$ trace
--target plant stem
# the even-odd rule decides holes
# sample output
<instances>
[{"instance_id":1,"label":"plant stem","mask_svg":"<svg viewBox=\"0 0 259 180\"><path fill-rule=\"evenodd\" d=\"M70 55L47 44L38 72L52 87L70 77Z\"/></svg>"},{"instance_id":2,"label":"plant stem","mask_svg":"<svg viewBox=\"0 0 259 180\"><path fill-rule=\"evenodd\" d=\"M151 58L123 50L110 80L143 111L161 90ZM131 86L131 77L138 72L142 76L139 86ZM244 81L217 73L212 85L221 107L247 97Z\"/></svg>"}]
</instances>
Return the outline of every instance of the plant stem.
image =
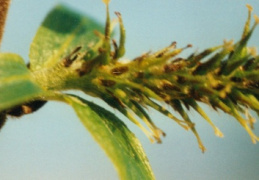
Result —
<instances>
[{"instance_id":1,"label":"plant stem","mask_svg":"<svg viewBox=\"0 0 259 180\"><path fill-rule=\"evenodd\" d=\"M9 8L10 0L0 0L0 46L1 44L2 38L3 36L5 23L7 14Z\"/></svg>"}]
</instances>

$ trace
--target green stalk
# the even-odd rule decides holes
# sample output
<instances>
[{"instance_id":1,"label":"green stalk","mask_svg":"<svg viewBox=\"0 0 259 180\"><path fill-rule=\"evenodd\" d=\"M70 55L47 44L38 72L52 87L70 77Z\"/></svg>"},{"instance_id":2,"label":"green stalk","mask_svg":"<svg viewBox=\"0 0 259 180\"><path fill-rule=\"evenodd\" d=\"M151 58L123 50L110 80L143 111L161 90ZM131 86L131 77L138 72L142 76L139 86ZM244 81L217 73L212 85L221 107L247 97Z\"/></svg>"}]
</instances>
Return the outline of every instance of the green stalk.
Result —
<instances>
[{"instance_id":1,"label":"green stalk","mask_svg":"<svg viewBox=\"0 0 259 180\"><path fill-rule=\"evenodd\" d=\"M11 0L0 0L0 44L1 46L2 39L4 32L5 23L9 7L10 1Z\"/></svg>"}]
</instances>

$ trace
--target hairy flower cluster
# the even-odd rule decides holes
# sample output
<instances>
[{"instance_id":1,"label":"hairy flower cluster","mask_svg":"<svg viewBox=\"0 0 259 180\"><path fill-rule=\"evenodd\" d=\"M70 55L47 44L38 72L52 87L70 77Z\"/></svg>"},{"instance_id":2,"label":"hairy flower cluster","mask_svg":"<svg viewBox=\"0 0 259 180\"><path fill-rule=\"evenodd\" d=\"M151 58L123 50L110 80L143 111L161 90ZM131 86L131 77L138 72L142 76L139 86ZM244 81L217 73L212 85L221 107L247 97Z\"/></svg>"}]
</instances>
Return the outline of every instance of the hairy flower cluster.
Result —
<instances>
[{"instance_id":1,"label":"hairy flower cluster","mask_svg":"<svg viewBox=\"0 0 259 180\"><path fill-rule=\"evenodd\" d=\"M200 102L206 104L217 110L219 109L232 116L241 124L251 137L253 143L256 143L259 139L252 131L255 120L249 113L250 108L259 114L259 57L253 48L248 48L247 43L259 21L256 15L254 25L250 27L252 7L248 6L248 16L241 40L236 43L232 41L225 41L223 45L206 49L200 53L196 52L185 58L180 58L179 54L191 45L181 48L177 48L175 41L167 47L156 52L149 52L125 63L119 60L122 58L125 52L125 30L120 13L116 12L120 27L120 36L119 43L111 39L111 25L108 7L109 1L105 1L107 8L107 16L105 29L105 33L96 32L96 35L100 38L100 42L92 47L92 51L98 52L96 56L89 58L91 53L91 49L87 52L80 52L80 47L76 48L72 53L62 60L61 65L67 69L72 69L74 73L72 80L68 79L65 85L69 87L69 82L73 80L71 87L79 89L92 96L98 97L117 110L142 129L151 141L161 142L161 136L165 136L165 133L155 125L147 112L148 107L154 109L172 119L186 130L190 129L196 137L202 151L206 151L192 121L187 112L191 108L198 112L212 127L217 136L223 137L223 133L216 127L200 106ZM166 104L173 108L182 118L181 120L162 105ZM63 74L67 74L72 77L69 70L65 71L63 69ZM145 127L139 120L143 120Z\"/></svg>"},{"instance_id":2,"label":"hairy flower cluster","mask_svg":"<svg viewBox=\"0 0 259 180\"><path fill-rule=\"evenodd\" d=\"M235 43L232 41L224 41L223 45L206 49L201 52L196 52L190 55L186 58L180 58L180 53L186 49L192 47L192 45L188 45L179 49L176 42L171 43L169 46L156 52L148 52L128 62L122 62L121 59L124 55L125 51L125 30L120 13L116 12L118 19L120 30L120 38L118 43L111 38L112 27L109 14L109 1L105 0L107 15L105 30L104 34L95 31L100 40L96 44L90 45L87 51L82 50L81 46L77 47L68 55L56 64L52 66L33 71L32 76L33 80L44 90L51 92L49 96L39 98L34 101L11 108L0 113L0 128L6 120L6 115L17 116L33 112L45 104L46 100L57 99L52 93L68 89L77 89L82 91L91 96L100 98L112 107L116 109L139 127L148 137L153 142L161 143L161 136L165 136L164 132L156 126L147 112L147 109L151 108L170 118L186 130L191 130L194 134L198 142L200 149L204 152L205 148L195 128L195 124L191 120L188 114L188 110L193 109L199 113L212 127L217 136L223 137L223 133L216 127L201 107L200 103L206 104L216 110L220 110L234 117L243 127L247 131L251 138L253 143L256 143L259 139L252 131L255 121L248 110L252 110L259 114L259 56L254 48L248 48L247 43L257 25L259 24L259 18L255 16L255 22L251 27L250 23L252 11L252 7L248 5L248 18L245 25L241 40ZM169 106L176 111L181 118L179 118L163 106Z\"/></svg>"}]
</instances>

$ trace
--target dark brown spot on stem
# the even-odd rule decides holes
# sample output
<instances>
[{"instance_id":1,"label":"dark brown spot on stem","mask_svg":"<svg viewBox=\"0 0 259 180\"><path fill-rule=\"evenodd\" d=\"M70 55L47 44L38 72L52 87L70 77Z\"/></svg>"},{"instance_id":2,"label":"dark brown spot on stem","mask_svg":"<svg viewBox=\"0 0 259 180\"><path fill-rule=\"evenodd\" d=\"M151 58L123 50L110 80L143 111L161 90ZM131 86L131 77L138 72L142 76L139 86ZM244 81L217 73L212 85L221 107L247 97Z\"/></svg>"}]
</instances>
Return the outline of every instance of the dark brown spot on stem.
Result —
<instances>
[{"instance_id":1,"label":"dark brown spot on stem","mask_svg":"<svg viewBox=\"0 0 259 180\"><path fill-rule=\"evenodd\" d=\"M67 56L62 60L62 62L65 67L69 67L73 62L73 61L77 59L78 55L75 53L79 53L77 52L83 47L79 46L77 47Z\"/></svg>"},{"instance_id":2,"label":"dark brown spot on stem","mask_svg":"<svg viewBox=\"0 0 259 180\"><path fill-rule=\"evenodd\" d=\"M179 91L181 90L177 87L173 85L168 83L164 83L163 85L163 89L166 90L172 90Z\"/></svg>"},{"instance_id":3,"label":"dark brown spot on stem","mask_svg":"<svg viewBox=\"0 0 259 180\"><path fill-rule=\"evenodd\" d=\"M120 75L128 71L130 69L126 66L120 66L122 67L117 67L112 69L111 72L113 75Z\"/></svg>"},{"instance_id":4,"label":"dark brown spot on stem","mask_svg":"<svg viewBox=\"0 0 259 180\"><path fill-rule=\"evenodd\" d=\"M140 79L144 78L144 72L142 71L140 71L136 73L136 77Z\"/></svg>"},{"instance_id":5,"label":"dark brown spot on stem","mask_svg":"<svg viewBox=\"0 0 259 180\"><path fill-rule=\"evenodd\" d=\"M111 87L115 85L117 83L115 81L111 80L101 80L101 84L106 87Z\"/></svg>"}]
</instances>

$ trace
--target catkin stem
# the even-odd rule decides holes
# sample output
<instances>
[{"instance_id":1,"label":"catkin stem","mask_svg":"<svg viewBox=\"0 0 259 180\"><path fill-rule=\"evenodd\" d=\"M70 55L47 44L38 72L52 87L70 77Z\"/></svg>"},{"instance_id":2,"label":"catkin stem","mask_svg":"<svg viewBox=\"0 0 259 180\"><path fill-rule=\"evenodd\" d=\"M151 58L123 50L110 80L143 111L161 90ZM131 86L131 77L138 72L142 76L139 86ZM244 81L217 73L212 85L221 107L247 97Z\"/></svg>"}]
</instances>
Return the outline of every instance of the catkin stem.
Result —
<instances>
[{"instance_id":1,"label":"catkin stem","mask_svg":"<svg viewBox=\"0 0 259 180\"><path fill-rule=\"evenodd\" d=\"M10 0L0 0L0 46L1 44L1 43L3 35L5 23L8 10L10 2Z\"/></svg>"}]
</instances>

